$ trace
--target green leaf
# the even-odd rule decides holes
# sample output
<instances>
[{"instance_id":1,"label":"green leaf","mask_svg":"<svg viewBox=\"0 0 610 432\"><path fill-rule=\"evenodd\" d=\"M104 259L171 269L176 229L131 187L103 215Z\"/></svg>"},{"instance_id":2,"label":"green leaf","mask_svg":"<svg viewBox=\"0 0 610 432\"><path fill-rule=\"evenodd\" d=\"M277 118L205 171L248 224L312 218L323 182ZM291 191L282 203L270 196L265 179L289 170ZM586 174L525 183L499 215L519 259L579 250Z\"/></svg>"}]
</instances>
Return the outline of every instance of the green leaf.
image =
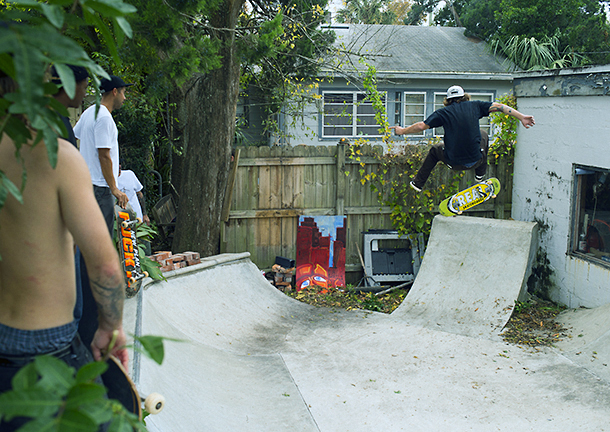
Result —
<instances>
[{"instance_id":1,"label":"green leaf","mask_svg":"<svg viewBox=\"0 0 610 432\"><path fill-rule=\"evenodd\" d=\"M106 25L101 18L99 18L91 8L83 6L83 14L85 19L88 24L95 26L101 35L111 55L114 62L121 65L121 61L115 41L112 33ZM88 7L89 2L85 3Z\"/></svg>"},{"instance_id":2,"label":"green leaf","mask_svg":"<svg viewBox=\"0 0 610 432\"><path fill-rule=\"evenodd\" d=\"M136 7L132 5L119 0L89 0L86 2L86 6L92 9L105 16L110 17L114 17L123 16L127 14L132 13L137 11Z\"/></svg>"},{"instance_id":3,"label":"green leaf","mask_svg":"<svg viewBox=\"0 0 610 432\"><path fill-rule=\"evenodd\" d=\"M59 419L58 428L58 432L96 432L98 429L98 425L88 416L76 410L66 409Z\"/></svg>"},{"instance_id":4,"label":"green leaf","mask_svg":"<svg viewBox=\"0 0 610 432\"><path fill-rule=\"evenodd\" d=\"M143 336L139 337L135 337L134 339L140 342L145 354L153 360L159 364L161 364L164 357L164 353L163 338L156 336Z\"/></svg>"},{"instance_id":5,"label":"green leaf","mask_svg":"<svg viewBox=\"0 0 610 432\"><path fill-rule=\"evenodd\" d=\"M94 362L91 362L83 366L77 371L76 378L76 382L79 383L91 382L104 373L108 368L108 364L105 362L98 361Z\"/></svg>"},{"instance_id":6,"label":"green leaf","mask_svg":"<svg viewBox=\"0 0 610 432\"><path fill-rule=\"evenodd\" d=\"M42 356L37 356L34 361L35 366L41 377L40 384L41 387L55 392L62 397L66 395L75 382L74 374L75 370L64 362L55 357L47 355Z\"/></svg>"},{"instance_id":7,"label":"green leaf","mask_svg":"<svg viewBox=\"0 0 610 432\"><path fill-rule=\"evenodd\" d=\"M107 432L132 432L132 427L129 421L126 416L114 416L109 428Z\"/></svg>"},{"instance_id":8,"label":"green leaf","mask_svg":"<svg viewBox=\"0 0 610 432\"><path fill-rule=\"evenodd\" d=\"M62 8L56 5L52 5L43 3L40 5L44 14L48 20L52 25L58 29L62 28L64 21L64 13Z\"/></svg>"},{"instance_id":9,"label":"green leaf","mask_svg":"<svg viewBox=\"0 0 610 432\"><path fill-rule=\"evenodd\" d=\"M121 17L117 17L115 20L116 24L118 25L125 35L127 37L131 39L132 37L132 29L129 23L125 18Z\"/></svg>"},{"instance_id":10,"label":"green leaf","mask_svg":"<svg viewBox=\"0 0 610 432\"><path fill-rule=\"evenodd\" d=\"M104 400L81 404L80 411L84 413L88 416L99 425L109 422L112 418L113 414L112 406L112 401L108 399L104 398Z\"/></svg>"},{"instance_id":11,"label":"green leaf","mask_svg":"<svg viewBox=\"0 0 610 432\"><path fill-rule=\"evenodd\" d=\"M13 378L11 382L13 390L19 391L26 390L35 386L38 381L39 377L34 364L31 363L21 368Z\"/></svg>"},{"instance_id":12,"label":"green leaf","mask_svg":"<svg viewBox=\"0 0 610 432\"><path fill-rule=\"evenodd\" d=\"M27 423L16 432L54 432L56 429L57 419L50 417L39 417Z\"/></svg>"},{"instance_id":13,"label":"green leaf","mask_svg":"<svg viewBox=\"0 0 610 432\"><path fill-rule=\"evenodd\" d=\"M70 99L74 99L76 88L76 83L73 72L67 65L56 63L55 66L57 72L62 82L63 87L67 95Z\"/></svg>"},{"instance_id":14,"label":"green leaf","mask_svg":"<svg viewBox=\"0 0 610 432\"><path fill-rule=\"evenodd\" d=\"M18 187L2 172L0 172L0 185L9 193L14 196L17 201L21 204L23 204L23 197ZM0 199L0 203L4 204L4 202Z\"/></svg>"},{"instance_id":15,"label":"green leaf","mask_svg":"<svg viewBox=\"0 0 610 432\"><path fill-rule=\"evenodd\" d=\"M101 403L104 399L106 394L106 390L104 386L100 384L90 383L79 383L71 388L66 399L66 409L76 409L82 405L94 402Z\"/></svg>"},{"instance_id":16,"label":"green leaf","mask_svg":"<svg viewBox=\"0 0 610 432\"><path fill-rule=\"evenodd\" d=\"M62 398L54 394L41 388L32 388L27 390L17 391L13 390L0 394L0 413L5 419L9 420L16 416L33 417L53 416L59 409L62 403Z\"/></svg>"}]
</instances>

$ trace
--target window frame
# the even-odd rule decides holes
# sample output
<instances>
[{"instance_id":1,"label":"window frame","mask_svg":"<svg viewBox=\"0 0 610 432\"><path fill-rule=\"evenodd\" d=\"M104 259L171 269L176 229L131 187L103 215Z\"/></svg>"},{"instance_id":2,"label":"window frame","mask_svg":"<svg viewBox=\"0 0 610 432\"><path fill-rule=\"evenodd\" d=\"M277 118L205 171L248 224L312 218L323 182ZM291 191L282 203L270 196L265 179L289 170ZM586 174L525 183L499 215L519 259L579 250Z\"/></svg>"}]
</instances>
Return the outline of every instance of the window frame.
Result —
<instances>
[{"instance_id":1,"label":"window frame","mask_svg":"<svg viewBox=\"0 0 610 432\"><path fill-rule=\"evenodd\" d=\"M571 216L569 230L567 250L568 255L582 259L610 268L610 209L599 208L596 202L592 213L587 209L586 204L587 197L593 193L593 186L589 189L587 185L588 180L585 176L596 175L595 185L599 180L602 174L606 174L605 184L605 193L610 194L610 168L597 167L579 164L573 164L572 168L573 182L573 190L571 208ZM601 256L597 256L591 253L587 244L587 234L590 226L595 226L605 246ZM584 248L581 241L585 242Z\"/></svg>"},{"instance_id":2,"label":"window frame","mask_svg":"<svg viewBox=\"0 0 610 432\"><path fill-rule=\"evenodd\" d=\"M331 139L339 137L361 137L380 138L384 136L377 131L383 126L376 124L359 124L358 121L364 118L368 119L373 118L374 120L375 113L357 113L360 106L372 106L372 101L366 101L366 92L354 90L322 90L322 97L321 130L321 137L324 139ZM347 99L343 104L335 103L326 103L326 94L345 95L351 95L352 103L348 105ZM341 114L326 112L326 106L342 106L340 105L351 106L351 113ZM342 124L335 125L326 123L327 118L336 117L341 117L343 116L351 116L351 124L340 125ZM336 129L338 125L340 129L351 129L351 133L327 134L326 129ZM359 129L365 128L375 128L376 134L369 134L359 133ZM385 112L387 115L388 103L388 98L387 91L380 91L384 98L384 104ZM359 100L359 96L362 96L362 100Z\"/></svg>"},{"instance_id":3,"label":"window frame","mask_svg":"<svg viewBox=\"0 0 610 432\"><path fill-rule=\"evenodd\" d=\"M491 124L489 116L479 119L480 129L487 131L490 139L494 136L494 129L492 124ZM444 107L443 101L446 96L446 92L434 92L433 100L432 103L433 107L433 111ZM495 92L485 92L482 91L478 92L472 92L467 93L471 96L471 100L479 100L488 101L481 99L477 99L477 96L489 96L489 102L494 102L495 98ZM442 127L434 128L432 133L435 138L443 138L444 136L444 131ZM437 96L441 96L441 100L440 104L437 103ZM438 133L437 130L442 130L443 133ZM483 124L480 122L483 121Z\"/></svg>"},{"instance_id":4,"label":"window frame","mask_svg":"<svg viewBox=\"0 0 610 432\"><path fill-rule=\"evenodd\" d=\"M401 111L402 109L401 117L402 121L401 123L406 127L420 121L424 121L427 117L428 92L424 91L403 91L402 94ZM407 114L407 95L423 95L423 113L415 115L416 114ZM416 134L410 134L410 136L415 137L426 137L426 132L425 130L420 133ZM412 118L416 117L419 118L415 121L411 120L406 120L408 115ZM419 104L409 104L414 106Z\"/></svg>"}]
</instances>

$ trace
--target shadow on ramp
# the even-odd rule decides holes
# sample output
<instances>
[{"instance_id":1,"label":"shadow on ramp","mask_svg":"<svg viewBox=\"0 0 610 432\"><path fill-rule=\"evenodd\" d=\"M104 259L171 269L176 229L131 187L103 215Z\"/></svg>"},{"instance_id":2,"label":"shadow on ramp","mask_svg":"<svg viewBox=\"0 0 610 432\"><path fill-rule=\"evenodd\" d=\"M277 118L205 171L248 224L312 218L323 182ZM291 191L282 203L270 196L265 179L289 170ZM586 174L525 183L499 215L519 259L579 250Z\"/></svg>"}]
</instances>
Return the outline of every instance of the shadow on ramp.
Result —
<instances>
[{"instance_id":1,"label":"shadow on ramp","mask_svg":"<svg viewBox=\"0 0 610 432\"><path fill-rule=\"evenodd\" d=\"M403 318L410 323L433 329L474 337L494 337L503 329L510 317L515 303L527 290L526 284L537 248L537 227L535 223L460 216L456 217L436 216L433 222L431 233L422 264L412 288L403 303L392 315Z\"/></svg>"},{"instance_id":2,"label":"shadow on ramp","mask_svg":"<svg viewBox=\"0 0 610 432\"><path fill-rule=\"evenodd\" d=\"M569 330L569 337L555 344L558 351L575 363L579 365L610 383L610 303L603 306L591 309L570 309L562 312L555 320Z\"/></svg>"}]
</instances>

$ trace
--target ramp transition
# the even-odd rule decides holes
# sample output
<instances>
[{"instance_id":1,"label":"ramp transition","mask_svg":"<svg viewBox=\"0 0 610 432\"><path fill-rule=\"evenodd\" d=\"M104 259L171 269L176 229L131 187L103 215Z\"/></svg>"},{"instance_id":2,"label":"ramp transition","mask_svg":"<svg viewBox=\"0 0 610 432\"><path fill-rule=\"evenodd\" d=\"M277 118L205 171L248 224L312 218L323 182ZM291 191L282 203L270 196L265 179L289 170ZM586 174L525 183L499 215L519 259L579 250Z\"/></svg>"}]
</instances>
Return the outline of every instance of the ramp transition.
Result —
<instances>
[{"instance_id":1,"label":"ramp transition","mask_svg":"<svg viewBox=\"0 0 610 432\"><path fill-rule=\"evenodd\" d=\"M147 283L137 297L127 300L125 329L129 333L156 334L184 340L165 343L166 359L160 367L148 359L132 360L135 378L143 395L156 391L167 397L164 411L146 419L149 431L262 432L369 432L373 430L423 432L450 430L454 432L522 431L555 432L559 430L586 431L607 429L610 412L610 384L552 350L531 353L493 338L470 337L434 330L412 323L408 314L392 315L360 311L337 311L312 307L285 296L268 283L246 255L211 257L202 264L167 275L167 282Z\"/></svg>"},{"instance_id":2,"label":"ramp transition","mask_svg":"<svg viewBox=\"0 0 610 432\"><path fill-rule=\"evenodd\" d=\"M459 216L455 217L436 216L433 222L431 233L421 267L414 283L404 302L392 315L405 319L410 323L433 329L475 337L489 337L499 334L509 319L516 300L526 292L526 283L536 251L537 239L537 227L536 223Z\"/></svg>"}]
</instances>

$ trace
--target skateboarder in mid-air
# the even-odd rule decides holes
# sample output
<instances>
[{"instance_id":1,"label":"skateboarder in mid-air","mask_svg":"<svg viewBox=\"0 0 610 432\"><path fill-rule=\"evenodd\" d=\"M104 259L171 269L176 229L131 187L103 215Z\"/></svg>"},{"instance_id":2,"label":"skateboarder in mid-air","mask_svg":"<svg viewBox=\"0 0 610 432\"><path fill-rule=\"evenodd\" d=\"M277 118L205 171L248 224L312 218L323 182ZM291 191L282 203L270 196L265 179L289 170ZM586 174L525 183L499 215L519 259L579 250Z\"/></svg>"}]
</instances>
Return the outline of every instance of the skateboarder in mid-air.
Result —
<instances>
[{"instance_id":1,"label":"skateboarder in mid-air","mask_svg":"<svg viewBox=\"0 0 610 432\"><path fill-rule=\"evenodd\" d=\"M413 189L420 192L424 186L430 174L436 165L440 161L455 170L475 169L475 179L480 182L484 179L487 168L487 156L489 140L487 132L479 129L479 119L494 112L501 112L516 118L527 128L535 124L533 116L524 114L506 105L497 102L471 101L469 94L465 93L462 87L456 85L449 88L444 103L444 107L437 110L429 116L426 120L415 123L405 128L398 126L391 127L397 135L420 133L430 128L444 127L444 142L432 146L420 169L410 184Z\"/></svg>"}]
</instances>

